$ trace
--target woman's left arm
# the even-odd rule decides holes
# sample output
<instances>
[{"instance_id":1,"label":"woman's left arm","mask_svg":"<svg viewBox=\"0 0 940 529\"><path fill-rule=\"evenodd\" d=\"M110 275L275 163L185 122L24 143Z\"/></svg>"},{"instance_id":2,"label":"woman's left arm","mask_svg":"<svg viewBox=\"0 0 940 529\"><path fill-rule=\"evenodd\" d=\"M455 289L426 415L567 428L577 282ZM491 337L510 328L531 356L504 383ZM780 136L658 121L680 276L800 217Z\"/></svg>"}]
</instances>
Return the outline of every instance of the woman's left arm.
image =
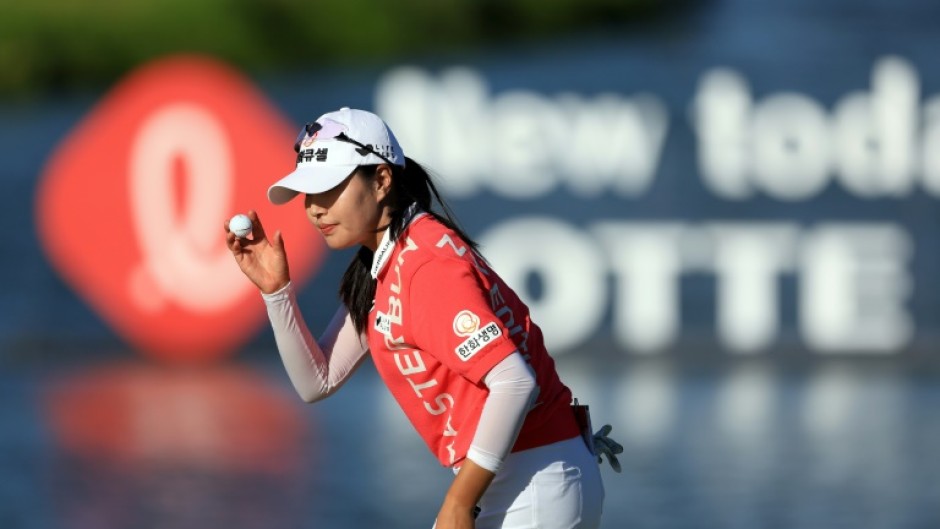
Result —
<instances>
[{"instance_id":1,"label":"woman's left arm","mask_svg":"<svg viewBox=\"0 0 940 529\"><path fill-rule=\"evenodd\" d=\"M474 519L473 510L494 478L495 473L475 463L467 457L463 462L459 471L447 493L436 520L435 529L472 529L474 525Z\"/></svg>"},{"instance_id":2,"label":"woman's left arm","mask_svg":"<svg viewBox=\"0 0 940 529\"><path fill-rule=\"evenodd\" d=\"M513 352L489 371L483 381L490 391L483 407L478 425L466 457L446 496L436 522L436 529L467 529L473 527L473 510L492 481L501 464L515 442L531 404L538 395L538 389L533 371L518 352Z\"/></svg>"}]
</instances>

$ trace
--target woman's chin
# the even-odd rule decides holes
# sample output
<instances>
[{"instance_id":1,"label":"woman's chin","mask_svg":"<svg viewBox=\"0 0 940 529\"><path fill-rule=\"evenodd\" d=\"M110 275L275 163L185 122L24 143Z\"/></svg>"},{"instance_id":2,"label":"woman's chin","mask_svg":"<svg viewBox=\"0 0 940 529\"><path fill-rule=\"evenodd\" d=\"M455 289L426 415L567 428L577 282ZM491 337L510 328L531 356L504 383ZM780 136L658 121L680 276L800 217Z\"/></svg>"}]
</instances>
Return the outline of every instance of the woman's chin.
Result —
<instances>
[{"instance_id":1,"label":"woman's chin","mask_svg":"<svg viewBox=\"0 0 940 529\"><path fill-rule=\"evenodd\" d=\"M330 249L335 250L339 250L346 249L357 245L355 244L357 243L343 239L331 234L323 236L323 240Z\"/></svg>"}]
</instances>

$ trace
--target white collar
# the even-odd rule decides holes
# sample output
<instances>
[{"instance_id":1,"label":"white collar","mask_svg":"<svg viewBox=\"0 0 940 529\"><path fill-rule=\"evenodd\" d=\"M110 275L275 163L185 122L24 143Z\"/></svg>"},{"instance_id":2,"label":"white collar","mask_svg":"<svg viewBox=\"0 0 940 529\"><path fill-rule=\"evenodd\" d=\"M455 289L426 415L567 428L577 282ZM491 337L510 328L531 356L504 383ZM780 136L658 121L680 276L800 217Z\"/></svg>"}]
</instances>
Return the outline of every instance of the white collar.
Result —
<instances>
[{"instance_id":1,"label":"white collar","mask_svg":"<svg viewBox=\"0 0 940 529\"><path fill-rule=\"evenodd\" d=\"M371 274L372 278L375 280L384 268L393 253L397 240L393 240L390 235L390 229L386 228L379 245L374 253ZM406 211L404 215L404 221L403 223L406 229L413 222L422 216L424 212L418 212L417 203L412 203Z\"/></svg>"}]
</instances>

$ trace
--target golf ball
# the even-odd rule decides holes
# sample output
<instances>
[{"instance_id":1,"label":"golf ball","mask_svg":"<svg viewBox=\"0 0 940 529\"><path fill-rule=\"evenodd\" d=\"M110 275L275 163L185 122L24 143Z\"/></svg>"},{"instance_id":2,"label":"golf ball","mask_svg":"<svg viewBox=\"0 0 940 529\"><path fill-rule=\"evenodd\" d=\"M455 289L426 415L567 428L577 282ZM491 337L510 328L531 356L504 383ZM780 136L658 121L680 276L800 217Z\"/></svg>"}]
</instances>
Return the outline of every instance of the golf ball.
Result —
<instances>
[{"instance_id":1,"label":"golf ball","mask_svg":"<svg viewBox=\"0 0 940 529\"><path fill-rule=\"evenodd\" d=\"M239 238L245 238L252 232L252 223L248 216L241 214L237 214L231 218L229 222L229 230Z\"/></svg>"}]
</instances>

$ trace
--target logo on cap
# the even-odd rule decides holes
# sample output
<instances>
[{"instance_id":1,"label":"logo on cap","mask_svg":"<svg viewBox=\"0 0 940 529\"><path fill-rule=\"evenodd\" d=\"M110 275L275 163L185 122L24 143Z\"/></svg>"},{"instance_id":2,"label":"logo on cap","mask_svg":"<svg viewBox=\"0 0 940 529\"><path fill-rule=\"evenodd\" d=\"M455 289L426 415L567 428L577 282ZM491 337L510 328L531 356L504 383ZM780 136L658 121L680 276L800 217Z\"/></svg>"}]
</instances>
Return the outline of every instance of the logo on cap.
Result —
<instances>
[{"instance_id":1,"label":"logo on cap","mask_svg":"<svg viewBox=\"0 0 940 529\"><path fill-rule=\"evenodd\" d=\"M348 133L346 125L331 119L323 119L319 121L312 123L306 128L308 132L301 144L303 148L308 148L318 139L328 140L334 138L340 134Z\"/></svg>"}]
</instances>

